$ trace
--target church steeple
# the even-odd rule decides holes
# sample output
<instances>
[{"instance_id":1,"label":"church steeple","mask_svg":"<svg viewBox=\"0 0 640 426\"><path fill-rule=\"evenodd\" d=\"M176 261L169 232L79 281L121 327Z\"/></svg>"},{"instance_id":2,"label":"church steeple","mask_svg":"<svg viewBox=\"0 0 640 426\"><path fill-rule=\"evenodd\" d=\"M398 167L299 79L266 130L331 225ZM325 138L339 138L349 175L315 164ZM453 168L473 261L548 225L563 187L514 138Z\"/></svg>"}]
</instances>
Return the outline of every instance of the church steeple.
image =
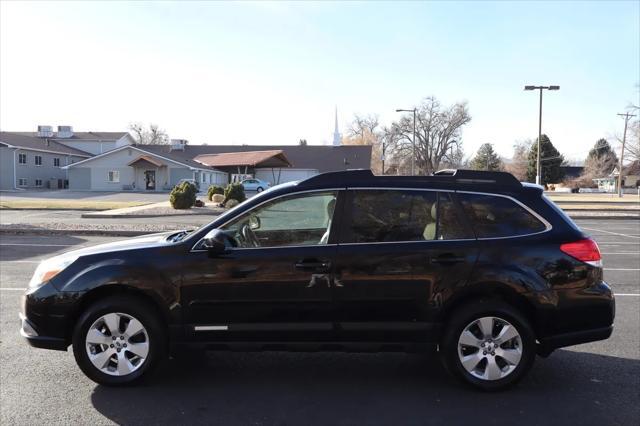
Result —
<instances>
[{"instance_id":1,"label":"church steeple","mask_svg":"<svg viewBox=\"0 0 640 426\"><path fill-rule=\"evenodd\" d=\"M335 108L335 128L333 138L333 146L340 146L341 144L341 135L339 132L338 122L337 109L337 105Z\"/></svg>"}]
</instances>

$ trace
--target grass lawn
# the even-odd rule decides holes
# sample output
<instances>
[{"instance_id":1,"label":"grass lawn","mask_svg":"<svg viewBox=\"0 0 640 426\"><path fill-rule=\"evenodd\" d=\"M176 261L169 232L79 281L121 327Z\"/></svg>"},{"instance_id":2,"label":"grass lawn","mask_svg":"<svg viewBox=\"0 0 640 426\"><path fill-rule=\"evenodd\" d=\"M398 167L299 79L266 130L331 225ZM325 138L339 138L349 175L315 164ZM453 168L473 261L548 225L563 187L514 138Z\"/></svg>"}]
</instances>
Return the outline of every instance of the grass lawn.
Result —
<instances>
[{"instance_id":1,"label":"grass lawn","mask_svg":"<svg viewBox=\"0 0 640 426\"><path fill-rule=\"evenodd\" d=\"M14 209L37 210L105 210L139 206L151 203L150 202L130 201L103 201L81 200L49 199L22 199L18 200L13 199L9 200L0 200L0 209Z\"/></svg>"}]
</instances>

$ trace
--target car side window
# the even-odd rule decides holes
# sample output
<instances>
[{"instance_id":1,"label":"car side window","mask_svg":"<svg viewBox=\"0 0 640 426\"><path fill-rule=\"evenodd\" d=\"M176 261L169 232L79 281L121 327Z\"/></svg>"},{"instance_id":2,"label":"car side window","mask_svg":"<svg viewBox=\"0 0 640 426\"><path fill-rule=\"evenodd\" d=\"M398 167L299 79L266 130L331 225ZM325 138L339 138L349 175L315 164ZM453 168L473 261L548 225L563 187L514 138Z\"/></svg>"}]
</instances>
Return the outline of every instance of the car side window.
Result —
<instances>
[{"instance_id":1,"label":"car side window","mask_svg":"<svg viewBox=\"0 0 640 426\"><path fill-rule=\"evenodd\" d=\"M363 243L405 241L419 241L427 239L434 239L436 234L435 218L437 214L436 193L432 192L416 192L392 190L355 190L350 193L351 203L350 220L344 230L341 241L348 243Z\"/></svg>"},{"instance_id":2,"label":"car side window","mask_svg":"<svg viewBox=\"0 0 640 426\"><path fill-rule=\"evenodd\" d=\"M470 194L458 193L458 197L466 214L470 220L478 238L488 238L517 236L540 232L546 230L546 225L524 208L509 198L482 194Z\"/></svg>"},{"instance_id":3,"label":"car side window","mask_svg":"<svg viewBox=\"0 0 640 426\"><path fill-rule=\"evenodd\" d=\"M314 193L291 196L274 200L245 213L220 229L234 239L237 247L243 248L272 247L327 244L337 198L337 192L332 191L328 192Z\"/></svg>"},{"instance_id":4,"label":"car side window","mask_svg":"<svg viewBox=\"0 0 640 426\"><path fill-rule=\"evenodd\" d=\"M438 196L439 203L438 220L438 226L437 239L441 240L464 239L473 239L474 237L463 223L450 193L440 192Z\"/></svg>"},{"instance_id":5,"label":"car side window","mask_svg":"<svg viewBox=\"0 0 640 426\"><path fill-rule=\"evenodd\" d=\"M354 190L351 194L351 219L345 227L341 242L346 243L363 243L417 241L474 238L467 231L459 217L452 199L448 193L439 193L435 191L391 190Z\"/></svg>"}]
</instances>

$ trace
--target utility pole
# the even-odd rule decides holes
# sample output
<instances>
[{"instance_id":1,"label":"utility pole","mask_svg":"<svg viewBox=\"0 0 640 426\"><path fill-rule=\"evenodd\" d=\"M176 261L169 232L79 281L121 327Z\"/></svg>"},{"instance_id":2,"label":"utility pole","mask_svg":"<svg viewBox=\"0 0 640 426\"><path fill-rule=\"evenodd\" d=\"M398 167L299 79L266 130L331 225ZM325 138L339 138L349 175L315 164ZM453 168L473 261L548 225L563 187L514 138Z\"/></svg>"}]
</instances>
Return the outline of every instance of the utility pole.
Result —
<instances>
[{"instance_id":1,"label":"utility pole","mask_svg":"<svg viewBox=\"0 0 640 426\"><path fill-rule=\"evenodd\" d=\"M411 167L411 176L415 175L415 168L416 146L416 116L417 108L414 107L413 109L396 109L395 112L413 112L413 133L412 146Z\"/></svg>"},{"instance_id":2,"label":"utility pole","mask_svg":"<svg viewBox=\"0 0 640 426\"><path fill-rule=\"evenodd\" d=\"M624 117L625 121L623 136L621 151L619 163L618 189L618 196L621 197L623 196L622 184L623 178L623 164L624 152L626 140L626 135L628 124L630 118L635 116L634 114L626 113L617 113L618 116Z\"/></svg>"},{"instance_id":3,"label":"utility pole","mask_svg":"<svg viewBox=\"0 0 640 426\"><path fill-rule=\"evenodd\" d=\"M541 185L541 155L540 151L541 145L541 136L542 104L543 90L559 90L560 86L555 85L545 86L538 86L528 85L523 89L527 91L534 90L539 90L539 133L537 145L537 156L536 179L536 184Z\"/></svg>"}]
</instances>

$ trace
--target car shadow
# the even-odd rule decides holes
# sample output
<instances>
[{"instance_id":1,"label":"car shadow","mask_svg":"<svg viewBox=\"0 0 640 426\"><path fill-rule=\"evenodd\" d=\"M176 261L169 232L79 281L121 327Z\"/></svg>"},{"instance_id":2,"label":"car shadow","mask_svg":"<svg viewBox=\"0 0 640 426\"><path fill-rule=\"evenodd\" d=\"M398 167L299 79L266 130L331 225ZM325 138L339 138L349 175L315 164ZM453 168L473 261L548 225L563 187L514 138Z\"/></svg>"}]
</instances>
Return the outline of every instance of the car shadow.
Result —
<instances>
[{"instance_id":1,"label":"car shadow","mask_svg":"<svg viewBox=\"0 0 640 426\"><path fill-rule=\"evenodd\" d=\"M353 354L331 353L234 353L216 352L167 361L145 382L135 387L123 388L96 387L91 397L94 407L110 420L120 424L232 424L327 425L341 424L370 425L442 424L447 425L476 423L495 424L632 424L640 414L638 388L640 361L565 350L560 350L547 359L538 358L532 372L519 385L505 392L483 393L465 386L450 378L441 367L436 354Z\"/></svg>"}]
</instances>

